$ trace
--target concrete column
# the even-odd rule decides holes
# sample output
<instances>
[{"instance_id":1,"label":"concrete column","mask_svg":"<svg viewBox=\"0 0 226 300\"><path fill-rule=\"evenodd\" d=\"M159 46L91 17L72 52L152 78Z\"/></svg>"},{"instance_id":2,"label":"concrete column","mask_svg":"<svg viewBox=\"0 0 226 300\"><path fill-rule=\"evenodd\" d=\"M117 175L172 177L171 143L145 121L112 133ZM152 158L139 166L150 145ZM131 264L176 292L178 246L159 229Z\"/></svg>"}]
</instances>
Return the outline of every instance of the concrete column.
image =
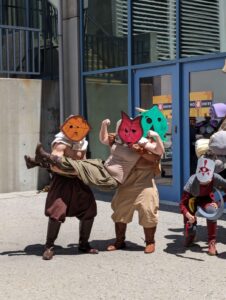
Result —
<instances>
[{"instance_id":1,"label":"concrete column","mask_svg":"<svg viewBox=\"0 0 226 300\"><path fill-rule=\"evenodd\" d=\"M63 36L64 70L64 110L65 118L71 114L79 114L80 83L80 66L79 51L80 47L79 42L79 0L68 0L66 1L62 1L63 7Z\"/></svg>"}]
</instances>

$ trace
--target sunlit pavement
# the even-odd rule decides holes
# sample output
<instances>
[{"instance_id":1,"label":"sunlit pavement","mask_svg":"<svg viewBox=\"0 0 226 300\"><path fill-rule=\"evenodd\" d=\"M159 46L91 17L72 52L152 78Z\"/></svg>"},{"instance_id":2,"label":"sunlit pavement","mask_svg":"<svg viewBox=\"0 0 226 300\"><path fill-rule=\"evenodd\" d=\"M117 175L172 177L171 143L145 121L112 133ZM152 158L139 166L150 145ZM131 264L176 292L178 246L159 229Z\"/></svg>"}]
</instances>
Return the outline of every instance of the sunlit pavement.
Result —
<instances>
[{"instance_id":1,"label":"sunlit pavement","mask_svg":"<svg viewBox=\"0 0 226 300\"><path fill-rule=\"evenodd\" d=\"M0 299L28 300L43 299L137 299L226 299L226 286L225 282L226 266L226 223L222 218L218 223L218 257L210 257L207 252L205 219L198 218L199 227L196 245L188 250L183 247L183 230L182 217L179 213L178 207L161 204L159 224L156 237L156 252L152 254L143 254L144 240L142 227L138 225L137 214L127 228L127 249L108 253L105 248L114 236L114 227L111 218L111 211L110 202L97 199L98 211L90 240L93 246L98 247L100 251L98 255L80 254L77 249L78 231L78 220L69 217L62 226L56 245L56 254L51 261L42 261L42 253L45 240L48 219L44 215L44 209L46 193L37 194L35 191L18 193L0 194L0 207L1 215L0 238Z\"/></svg>"}]
</instances>

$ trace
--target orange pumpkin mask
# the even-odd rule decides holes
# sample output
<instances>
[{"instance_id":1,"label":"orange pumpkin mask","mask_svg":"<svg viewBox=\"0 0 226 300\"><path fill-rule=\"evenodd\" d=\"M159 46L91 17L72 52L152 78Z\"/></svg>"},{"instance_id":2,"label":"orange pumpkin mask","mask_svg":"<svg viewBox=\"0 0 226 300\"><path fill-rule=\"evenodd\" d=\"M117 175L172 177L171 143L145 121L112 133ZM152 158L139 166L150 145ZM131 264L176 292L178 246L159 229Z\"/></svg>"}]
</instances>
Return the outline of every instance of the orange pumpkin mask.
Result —
<instances>
[{"instance_id":1,"label":"orange pumpkin mask","mask_svg":"<svg viewBox=\"0 0 226 300\"><path fill-rule=\"evenodd\" d=\"M78 115L74 116L73 114L72 116L68 117L60 128L60 129L67 138L73 141L78 142L82 140L88 133L91 129L90 125L88 123L82 116Z\"/></svg>"}]
</instances>

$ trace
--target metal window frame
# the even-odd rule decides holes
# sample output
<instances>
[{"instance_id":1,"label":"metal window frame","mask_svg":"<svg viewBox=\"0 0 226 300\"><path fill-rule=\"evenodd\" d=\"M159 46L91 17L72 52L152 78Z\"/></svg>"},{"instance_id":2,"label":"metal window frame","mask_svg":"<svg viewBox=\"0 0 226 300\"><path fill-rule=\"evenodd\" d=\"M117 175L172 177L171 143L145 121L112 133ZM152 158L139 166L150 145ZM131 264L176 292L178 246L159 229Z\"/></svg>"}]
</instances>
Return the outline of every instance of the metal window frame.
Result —
<instances>
[{"instance_id":1,"label":"metal window frame","mask_svg":"<svg viewBox=\"0 0 226 300\"><path fill-rule=\"evenodd\" d=\"M84 57L83 55L84 51L84 42L83 25L84 21L83 14L83 0L79 0L80 8L80 58L81 56L80 65L80 83L81 81L80 89L81 93L80 102L80 113L85 114L85 105L84 93L85 81L84 79L86 76L99 74L103 73L107 73L124 71L128 71L128 106L130 115L134 115L134 93L133 84L134 82L133 75L138 69L142 69L158 67L170 65L175 64L178 70L177 77L180 82L181 75L181 67L184 63L197 61L198 62L203 60L224 57L226 57L226 52L215 53L211 53L206 55L194 56L193 57L181 58L180 55L181 50L180 37L181 30L180 29L180 19L181 5L180 0L176 0L176 57L174 60L162 61L157 61L150 63L136 65L132 65L132 4L133 0L127 0L128 22L128 38L127 42L128 50L128 64L127 66L111 68L112 69L104 69L92 71L84 71L83 63Z\"/></svg>"}]
</instances>

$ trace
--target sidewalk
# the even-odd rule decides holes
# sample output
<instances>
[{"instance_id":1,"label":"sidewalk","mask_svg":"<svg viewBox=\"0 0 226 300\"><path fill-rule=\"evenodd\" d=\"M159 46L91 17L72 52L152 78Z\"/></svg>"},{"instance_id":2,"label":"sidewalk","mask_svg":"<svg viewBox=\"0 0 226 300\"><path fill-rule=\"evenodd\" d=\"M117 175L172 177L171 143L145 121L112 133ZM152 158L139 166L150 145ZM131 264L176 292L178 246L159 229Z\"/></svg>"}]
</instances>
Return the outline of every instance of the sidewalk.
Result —
<instances>
[{"instance_id":1,"label":"sidewalk","mask_svg":"<svg viewBox=\"0 0 226 300\"><path fill-rule=\"evenodd\" d=\"M117 299L124 300L177 299L202 299L221 300L226 299L226 285L225 281L226 267L226 221L222 219L218 222L218 245L219 257L212 257L207 255L205 219L198 218L199 228L197 246L185 251L183 247L182 224L182 217L178 212L178 207L161 204L160 211L160 219L156 237L156 253L149 255L144 254L143 230L137 223L137 214L128 228L127 233L128 249L112 252L105 251L107 245L114 238L114 227L111 218L111 210L109 201L97 200L98 214L94 224L91 239L92 245L98 247L101 252L97 255L80 254L77 250L78 230L78 220L69 217L63 225L56 243L56 255L52 261L43 261L41 257L46 234L47 218L43 215L46 193L38 194L34 191L18 193L0 194L0 207L1 215L0 238L0 299L25 300L67 299L100 300Z\"/></svg>"}]
</instances>

